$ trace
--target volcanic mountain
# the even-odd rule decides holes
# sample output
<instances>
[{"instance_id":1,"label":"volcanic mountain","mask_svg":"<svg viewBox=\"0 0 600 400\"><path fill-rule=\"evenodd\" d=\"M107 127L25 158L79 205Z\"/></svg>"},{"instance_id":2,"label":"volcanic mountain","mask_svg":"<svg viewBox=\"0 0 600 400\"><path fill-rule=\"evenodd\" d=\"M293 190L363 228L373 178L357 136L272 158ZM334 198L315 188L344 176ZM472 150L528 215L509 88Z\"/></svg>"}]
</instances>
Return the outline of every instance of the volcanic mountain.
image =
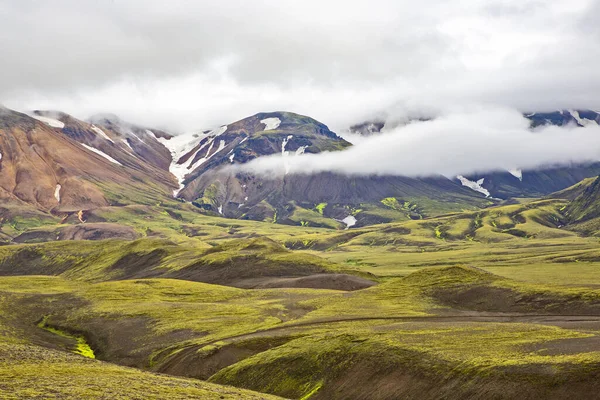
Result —
<instances>
[{"instance_id":1,"label":"volcanic mountain","mask_svg":"<svg viewBox=\"0 0 600 400\"><path fill-rule=\"evenodd\" d=\"M36 112L31 116L2 108L0 116L0 197L4 204L27 205L45 212L59 213L90 209L118 203L136 203L167 196L175 185L175 180L168 172L157 167L137 155L115 132L105 131L94 125L81 121L62 113Z\"/></svg>"},{"instance_id":2,"label":"volcanic mountain","mask_svg":"<svg viewBox=\"0 0 600 400\"><path fill-rule=\"evenodd\" d=\"M287 174L286 158L306 153L317 153L343 150L352 145L334 133L325 125L311 118L288 112L260 113L228 125L188 137L164 138L160 141L171 149L173 156L172 172L180 178L181 188L175 195L206 210L210 210L226 217L273 221L287 224L340 225L345 220L347 225L361 225L410 217L419 218L440 209L446 210L481 207L490 203L478 195L443 177L417 179L397 176L371 177L351 177L328 173L309 175ZM264 178L222 167L249 162L256 157L282 153L282 174L278 177Z\"/></svg>"},{"instance_id":3,"label":"volcanic mountain","mask_svg":"<svg viewBox=\"0 0 600 400\"><path fill-rule=\"evenodd\" d=\"M109 114L96 115L85 122L62 112L36 111L28 115L4 109L0 114L0 195L3 203L21 205L46 213L72 213L104 207L137 204L155 204L175 198L196 205L196 211L233 218L259 220L288 224L344 228L405 219L415 219L463 210L474 210L494 204L492 197L539 196L568 187L582 179L600 174L600 163L550 168L533 171L514 170L461 177L454 181L441 176L426 178L412 178L401 176L375 176L353 177L330 173L308 175L288 174L286 160L303 154L342 151L352 145L323 124L309 117L287 112L260 113L227 125L201 131L178 135L129 123ZM544 124L585 126L600 121L598 113L571 110L544 114L527 114L533 128ZM276 154L282 154L281 174L267 178L227 166L243 164L257 158ZM378 124L373 131L370 124L364 127L371 135L382 128Z\"/></svg>"}]
</instances>

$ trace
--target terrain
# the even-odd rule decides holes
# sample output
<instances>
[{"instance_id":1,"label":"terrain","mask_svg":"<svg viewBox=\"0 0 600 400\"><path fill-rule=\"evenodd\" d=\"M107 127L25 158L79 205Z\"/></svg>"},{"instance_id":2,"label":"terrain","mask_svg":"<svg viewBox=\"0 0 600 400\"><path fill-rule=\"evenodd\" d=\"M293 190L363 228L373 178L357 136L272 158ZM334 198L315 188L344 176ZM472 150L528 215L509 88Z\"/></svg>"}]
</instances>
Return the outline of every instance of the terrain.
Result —
<instances>
[{"instance_id":1,"label":"terrain","mask_svg":"<svg viewBox=\"0 0 600 400\"><path fill-rule=\"evenodd\" d=\"M597 390L600 359L600 252L597 229L598 179L590 179L550 197L458 213L345 230L230 219L200 214L194 210L170 209L167 205L104 207L88 214L87 219L131 227L136 239L41 241L7 245L0 248L1 350L0 376L7 377L0 389L18 396L96 397L193 398L266 398L270 395L296 399L495 398L583 398ZM27 229L24 233L51 231L72 225L68 222Z\"/></svg>"},{"instance_id":2,"label":"terrain","mask_svg":"<svg viewBox=\"0 0 600 400\"><path fill-rule=\"evenodd\" d=\"M397 176L365 177L349 177L327 173L312 175L288 175L285 159L307 153L340 151L352 145L323 124L309 117L287 112L261 113L223 126L176 136L163 130L139 126L122 120L113 115L98 115L84 121L62 112L37 110L28 115L4 108L0 114L0 145L2 178L0 184L4 213L9 220L14 214L11 209L28 209L30 214L39 214L40 220L71 218L79 213L86 214L105 207L168 204L172 208L182 208L185 203L193 205L198 213L250 220L266 221L289 225L305 225L336 228L422 218L452 211L473 210L493 204L489 199L444 177L416 178ZM268 178L224 167L243 164L256 158L276 154L282 154L281 175Z\"/></svg>"},{"instance_id":3,"label":"terrain","mask_svg":"<svg viewBox=\"0 0 600 400\"><path fill-rule=\"evenodd\" d=\"M299 176L284 173L269 179L222 167L274 154L295 158L303 152L341 151L352 145L315 119L287 112L260 113L228 125L177 136L163 130L135 125L112 115L96 115L85 122L61 112L37 111L28 115L4 109L0 115L0 392L3 398L147 398L436 399L587 398L600 389L600 183L593 166L566 167L565 175L558 170L500 172L515 181L504 200L493 198L492 174L456 182L447 178L349 177L326 174ZM570 114L531 115L532 123L572 124ZM376 135L380 125L355 127ZM529 184L537 179L545 182L543 190ZM578 119L598 121L579 111Z\"/></svg>"},{"instance_id":4,"label":"terrain","mask_svg":"<svg viewBox=\"0 0 600 400\"><path fill-rule=\"evenodd\" d=\"M171 208L188 210L191 203L197 213L243 220L267 221L285 225L308 226L341 229L433 217L453 212L474 211L522 197L541 197L567 188L582 180L600 174L598 164L547 167L537 170L500 171L451 179L441 176L414 178L402 176L346 176L330 173L321 173L312 175L288 174L288 159L307 153L342 151L353 145L321 123L309 117L289 112L260 113L223 126L177 135L164 130L135 125L110 114L96 115L84 121L59 111L33 111L29 115L3 108L0 117L0 166L2 170L0 189L5 218L37 214L40 220L65 220L81 214L86 215L106 207L167 205ZM600 118L595 112L569 110L559 112L526 114L533 130L542 125L596 126ZM256 158L280 154L282 163L280 174L268 177L254 175L242 169L227 168L242 165ZM112 226L97 225L94 233L97 237L131 237L130 233L115 232ZM384 128L382 121L353 126L352 132L375 134ZM94 234L69 232L60 237L90 237Z\"/></svg>"}]
</instances>

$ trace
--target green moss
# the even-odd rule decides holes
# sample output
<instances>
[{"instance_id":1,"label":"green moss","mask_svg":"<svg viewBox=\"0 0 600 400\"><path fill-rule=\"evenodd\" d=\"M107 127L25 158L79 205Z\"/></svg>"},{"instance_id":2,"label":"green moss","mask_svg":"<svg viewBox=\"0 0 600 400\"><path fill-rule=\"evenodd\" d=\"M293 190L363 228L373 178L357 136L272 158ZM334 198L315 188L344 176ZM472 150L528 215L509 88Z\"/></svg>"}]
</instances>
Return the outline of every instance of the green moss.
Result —
<instances>
[{"instance_id":1,"label":"green moss","mask_svg":"<svg viewBox=\"0 0 600 400\"><path fill-rule=\"evenodd\" d=\"M399 210L402 208L400 204L396 198L391 197L389 198L385 198L381 200L381 203L386 206L395 210Z\"/></svg>"},{"instance_id":2,"label":"green moss","mask_svg":"<svg viewBox=\"0 0 600 400\"><path fill-rule=\"evenodd\" d=\"M94 359L95 357L94 351L91 348L86 341L85 337L81 335L74 335L47 324L48 317L46 316L38 323L38 327L57 335L70 339L75 340L76 343L72 353L78 354L84 357Z\"/></svg>"},{"instance_id":3,"label":"green moss","mask_svg":"<svg viewBox=\"0 0 600 400\"><path fill-rule=\"evenodd\" d=\"M320 203L315 206L315 210L320 214L323 215L324 211L328 204L326 203Z\"/></svg>"}]
</instances>

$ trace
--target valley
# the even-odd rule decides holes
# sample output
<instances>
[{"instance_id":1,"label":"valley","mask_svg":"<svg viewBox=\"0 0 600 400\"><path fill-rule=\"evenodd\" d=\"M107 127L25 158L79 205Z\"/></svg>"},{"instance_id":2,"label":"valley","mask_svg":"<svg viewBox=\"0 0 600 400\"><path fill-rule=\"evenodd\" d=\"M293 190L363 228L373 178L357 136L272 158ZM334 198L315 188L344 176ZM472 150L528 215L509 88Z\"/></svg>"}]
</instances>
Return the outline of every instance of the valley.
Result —
<instances>
[{"instance_id":1,"label":"valley","mask_svg":"<svg viewBox=\"0 0 600 400\"><path fill-rule=\"evenodd\" d=\"M161 1L155 0L61 1L3 0L0 11L0 400L600 400L600 37L600 0L334 1Z\"/></svg>"},{"instance_id":2,"label":"valley","mask_svg":"<svg viewBox=\"0 0 600 400\"><path fill-rule=\"evenodd\" d=\"M569 210L595 192L586 189L574 200L552 198L416 220L345 230L284 225L207 216L190 211L144 206L99 209L88 216L102 215L107 222L128 225L139 235L137 240L57 241L6 245L0 248L1 338L5 361L0 368L0 376L8 377L16 371L30 370L34 358L42 369L34 383L29 372L3 390L18 391L27 386L32 393L45 393L44 381L60 379L73 364L83 368L77 375L101 374L103 381L121 388L114 396L134 397L139 384L124 384L128 378L149 382L157 389L145 398L211 396L267 398L267 394L287 398L476 398L480 396L536 398L562 398L585 393L597 385L600 356L600 250L596 235L581 236L582 223L569 224ZM77 353L77 337L84 337L97 359L88 362ZM89 387L83 383L56 390L64 394ZM57 335L37 327L41 322L67 335ZM595 224L593 218L585 222L585 233ZM58 229L52 224L32 231ZM594 189L593 180L583 184Z\"/></svg>"},{"instance_id":3,"label":"valley","mask_svg":"<svg viewBox=\"0 0 600 400\"><path fill-rule=\"evenodd\" d=\"M261 113L222 127L180 136L127 123L110 114L82 121L63 113L36 112L34 117L6 110L0 128L0 184L2 195L0 217L0 390L6 398L230 398L349 399L578 398L598 388L600 365L600 182L594 166L574 166L566 176L563 170L497 172L510 186L492 175L455 180L440 176L429 178L287 174L283 163L281 174L270 178L226 167L281 153L283 158L343 150L352 145L313 119L288 112ZM540 174L561 177L551 185L538 186ZM488 194L501 187L515 197L485 196L486 181Z\"/></svg>"}]
</instances>

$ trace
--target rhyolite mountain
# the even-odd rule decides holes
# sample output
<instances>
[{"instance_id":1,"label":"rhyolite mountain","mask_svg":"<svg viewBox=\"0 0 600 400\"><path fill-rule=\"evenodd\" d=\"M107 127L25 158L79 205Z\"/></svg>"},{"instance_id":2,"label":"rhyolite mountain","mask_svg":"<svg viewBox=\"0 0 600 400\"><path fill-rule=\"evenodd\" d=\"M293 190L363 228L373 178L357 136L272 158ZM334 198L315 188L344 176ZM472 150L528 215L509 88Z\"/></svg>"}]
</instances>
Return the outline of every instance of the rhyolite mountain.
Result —
<instances>
[{"instance_id":1,"label":"rhyolite mountain","mask_svg":"<svg viewBox=\"0 0 600 400\"><path fill-rule=\"evenodd\" d=\"M31 116L3 108L0 113L0 198L4 204L12 205L29 206L44 212L55 213L72 212L107 206L118 202L132 204L138 203L142 199L159 198L168 195L176 183L172 175L135 155L125 142L115 135L111 136L96 126L76 119L65 114L37 112Z\"/></svg>"},{"instance_id":2,"label":"rhyolite mountain","mask_svg":"<svg viewBox=\"0 0 600 400\"><path fill-rule=\"evenodd\" d=\"M323 124L309 117L287 112L260 113L229 124L201 131L178 135L163 130L135 125L110 114L96 115L85 121L61 112L36 110L29 115L2 108L0 116L0 198L5 205L15 205L33 211L58 215L78 213L105 207L115 207L137 204L158 204L175 199L194 205L197 211L233 218L258 220L289 224L340 228L366 225L410 218L419 218L468 209L476 209L494 204L496 198L523 196L536 197L566 188L583 179L600 174L600 163L549 168L533 171L514 170L461 177L453 181L442 176L426 178L409 178L401 175L352 177L331 173L308 174L287 174L286 159L303 154L342 151L352 145ZM533 128L544 124L585 126L600 122L597 112L571 111L527 114ZM255 158L282 153L281 175L271 177L258 176L240 169L225 167L247 163ZM368 123L353 128L373 135L382 129L381 124Z\"/></svg>"}]
</instances>

